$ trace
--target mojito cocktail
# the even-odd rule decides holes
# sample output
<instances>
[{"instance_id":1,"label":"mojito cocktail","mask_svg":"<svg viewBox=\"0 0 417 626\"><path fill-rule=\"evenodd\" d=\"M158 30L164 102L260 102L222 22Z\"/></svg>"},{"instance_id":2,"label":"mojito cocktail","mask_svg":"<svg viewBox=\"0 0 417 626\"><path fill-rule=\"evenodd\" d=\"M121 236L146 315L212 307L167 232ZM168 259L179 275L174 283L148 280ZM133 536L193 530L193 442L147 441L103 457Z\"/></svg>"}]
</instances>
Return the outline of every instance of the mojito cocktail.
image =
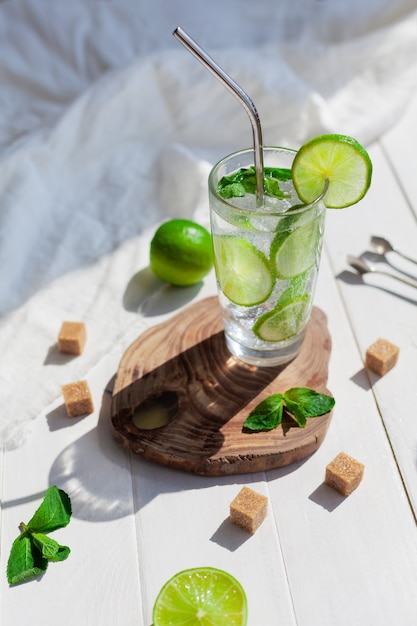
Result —
<instances>
[{"instance_id":1,"label":"mojito cocktail","mask_svg":"<svg viewBox=\"0 0 417 626\"><path fill-rule=\"evenodd\" d=\"M225 157L212 170L209 177L209 197L215 268L227 344L231 352L242 361L259 366L272 366L288 362L296 356L302 343L311 312L322 247L326 209L323 200L325 188L313 202L305 205L298 197L291 178L291 168L296 152L285 148L269 147L264 149L264 197L260 206L257 200L255 174L253 163L253 150L248 149Z\"/></svg>"}]
</instances>

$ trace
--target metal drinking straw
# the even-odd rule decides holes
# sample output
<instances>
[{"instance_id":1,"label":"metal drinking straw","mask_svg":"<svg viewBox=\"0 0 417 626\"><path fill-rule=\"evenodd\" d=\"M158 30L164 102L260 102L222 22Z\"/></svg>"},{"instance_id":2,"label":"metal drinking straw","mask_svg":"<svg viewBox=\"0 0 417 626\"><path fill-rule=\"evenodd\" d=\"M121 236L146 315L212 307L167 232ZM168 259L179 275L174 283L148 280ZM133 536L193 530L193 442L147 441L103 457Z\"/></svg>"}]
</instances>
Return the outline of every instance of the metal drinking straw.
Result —
<instances>
[{"instance_id":1,"label":"metal drinking straw","mask_svg":"<svg viewBox=\"0 0 417 626\"><path fill-rule=\"evenodd\" d=\"M182 27L178 27L174 30L173 35L236 97L243 106L247 113L251 122L253 135L254 153L254 160L256 176L256 190L257 204L260 206L263 202L263 155L262 132L258 113L252 101L249 97L233 79L181 28Z\"/></svg>"}]
</instances>

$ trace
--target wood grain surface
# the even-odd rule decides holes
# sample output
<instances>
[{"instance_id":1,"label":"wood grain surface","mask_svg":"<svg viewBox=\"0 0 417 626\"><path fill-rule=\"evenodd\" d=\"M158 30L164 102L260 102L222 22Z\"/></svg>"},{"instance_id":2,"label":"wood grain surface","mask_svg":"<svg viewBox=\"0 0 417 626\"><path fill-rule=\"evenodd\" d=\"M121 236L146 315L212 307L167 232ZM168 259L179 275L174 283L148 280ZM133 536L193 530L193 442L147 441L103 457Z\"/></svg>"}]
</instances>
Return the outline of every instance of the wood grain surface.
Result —
<instances>
[{"instance_id":1,"label":"wood grain surface","mask_svg":"<svg viewBox=\"0 0 417 626\"><path fill-rule=\"evenodd\" d=\"M243 423L250 411L266 396L297 386L310 387L320 392L331 394L326 387L331 343L325 314L314 306L304 342L297 358L285 366L259 368L242 363L232 356L226 346L217 296L212 296L190 306L166 322L145 332L127 350L120 361L112 398L111 417L114 437L129 450L159 463L203 475L224 475L260 471L284 466L308 456L319 447L325 436L332 413L308 420L306 428L299 428L290 416L284 416L282 425L272 431L255 433L244 431ZM176 404L175 414L166 426L150 429L137 428L133 420L135 411L146 403L161 402L165 399Z\"/></svg>"}]
</instances>

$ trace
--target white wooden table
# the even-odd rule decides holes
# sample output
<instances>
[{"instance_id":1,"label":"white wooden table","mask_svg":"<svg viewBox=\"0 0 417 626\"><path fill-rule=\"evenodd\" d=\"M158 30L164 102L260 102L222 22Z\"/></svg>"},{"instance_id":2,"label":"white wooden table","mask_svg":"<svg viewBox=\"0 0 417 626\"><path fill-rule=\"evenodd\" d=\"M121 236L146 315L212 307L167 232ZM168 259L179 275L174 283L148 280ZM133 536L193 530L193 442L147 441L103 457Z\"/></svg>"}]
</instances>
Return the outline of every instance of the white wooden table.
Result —
<instances>
[{"instance_id":1,"label":"white wooden table","mask_svg":"<svg viewBox=\"0 0 417 626\"><path fill-rule=\"evenodd\" d=\"M380 275L358 278L346 263L346 255L366 252L371 233L386 236L407 253L417 256L417 152L417 97L400 123L369 149L375 168L372 188L362 204L343 211L329 211L316 303L327 315L333 343L328 384L337 401L328 434L318 452L302 462L265 473L215 478L200 477L163 467L127 454L112 438L109 416L110 396L108 390L122 354L117 347L87 375L97 407L94 414L74 423L67 419L59 400L36 419L32 435L24 446L2 455L0 492L2 500L0 574L0 623L4 626L50 625L151 626L153 601L163 583L181 569L203 565L223 568L238 577L248 594L249 625L322 626L415 626L417 619L417 291ZM67 562L51 564L43 579L9 589L5 575L8 554L20 522L29 520L50 484L56 484L71 496L74 515L69 527L55 533L56 538L73 549ZM253 537L228 523L229 503L244 484L252 487L269 497L269 515ZM323 484L325 465L342 450L365 464L365 476L359 488L346 499ZM401 347L398 365L382 378L363 370L365 348L381 336ZM391 263L417 276L417 268L390 254ZM215 294L214 277L209 276L197 298ZM148 323L160 323L168 316L150 317Z\"/></svg>"}]
</instances>

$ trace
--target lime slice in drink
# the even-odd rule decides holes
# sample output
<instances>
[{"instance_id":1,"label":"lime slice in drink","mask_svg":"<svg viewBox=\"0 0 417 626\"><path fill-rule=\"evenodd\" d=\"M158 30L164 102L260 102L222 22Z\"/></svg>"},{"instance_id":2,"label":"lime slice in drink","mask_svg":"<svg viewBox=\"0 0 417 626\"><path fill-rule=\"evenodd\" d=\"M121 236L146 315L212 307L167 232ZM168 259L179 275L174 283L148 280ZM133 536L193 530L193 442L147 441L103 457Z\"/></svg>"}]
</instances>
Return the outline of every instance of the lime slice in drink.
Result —
<instances>
[{"instance_id":1,"label":"lime slice in drink","mask_svg":"<svg viewBox=\"0 0 417 626\"><path fill-rule=\"evenodd\" d=\"M285 340L297 334L302 329L305 324L308 311L309 295L303 294L286 303L283 307L279 305L273 310L265 314L258 318L253 327L254 334L263 341L275 342Z\"/></svg>"},{"instance_id":2,"label":"lime slice in drink","mask_svg":"<svg viewBox=\"0 0 417 626\"><path fill-rule=\"evenodd\" d=\"M372 163L368 154L361 144L351 137L337 134L328 134L319 136L305 143L298 151L294 159L292 167L292 179L298 195L303 202L308 203L312 202L323 192L325 180L329 180L329 186L324 200L327 207L332 208L343 208L356 203L364 197L371 183L372 171Z\"/></svg>"},{"instance_id":3,"label":"lime slice in drink","mask_svg":"<svg viewBox=\"0 0 417 626\"><path fill-rule=\"evenodd\" d=\"M314 265L316 259L320 258L320 251L319 247L321 238L321 220L311 220L298 227L295 225L293 232L278 232L273 241L271 247L271 261L277 270L278 277L283 278L290 278L302 273Z\"/></svg>"},{"instance_id":4,"label":"lime slice in drink","mask_svg":"<svg viewBox=\"0 0 417 626\"><path fill-rule=\"evenodd\" d=\"M153 610L153 626L245 626L247 622L247 602L245 593L241 585L233 576L221 570L209 567L186 569L172 577L162 588L155 602Z\"/></svg>"},{"instance_id":5,"label":"lime slice in drink","mask_svg":"<svg viewBox=\"0 0 417 626\"><path fill-rule=\"evenodd\" d=\"M236 237L227 235L223 236L214 235L213 242L216 273L221 290L233 303L243 306L252 306L265 301L272 292L274 281L274 276L267 259L263 253L246 240Z\"/></svg>"}]
</instances>

